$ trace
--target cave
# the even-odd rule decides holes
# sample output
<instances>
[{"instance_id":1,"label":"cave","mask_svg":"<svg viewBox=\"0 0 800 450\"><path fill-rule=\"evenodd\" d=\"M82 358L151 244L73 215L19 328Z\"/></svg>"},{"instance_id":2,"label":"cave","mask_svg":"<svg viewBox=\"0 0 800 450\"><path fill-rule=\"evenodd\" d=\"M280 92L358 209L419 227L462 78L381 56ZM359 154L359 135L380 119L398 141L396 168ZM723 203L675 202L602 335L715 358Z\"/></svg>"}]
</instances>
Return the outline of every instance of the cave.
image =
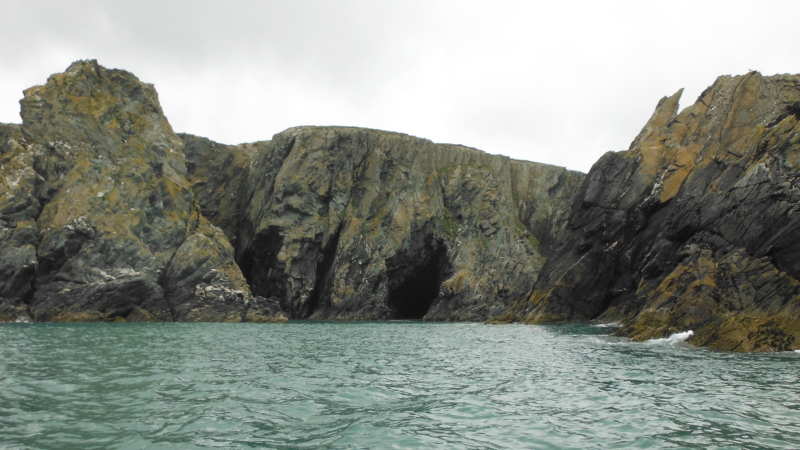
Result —
<instances>
[{"instance_id":1,"label":"cave","mask_svg":"<svg viewBox=\"0 0 800 450\"><path fill-rule=\"evenodd\" d=\"M278 227L273 226L258 235L244 251L238 262L244 276L250 287L253 294L267 298L273 297L278 298L285 298L286 288L283 282L273 276L270 269L278 265L277 256L283 244L283 238Z\"/></svg>"},{"instance_id":2,"label":"cave","mask_svg":"<svg viewBox=\"0 0 800 450\"><path fill-rule=\"evenodd\" d=\"M420 320L427 314L434 301L438 298L441 284L448 269L447 251L445 247L438 243L427 243L424 248L417 252L409 252L409 255L400 255L387 262L387 270L389 291L387 301L387 306L389 310L389 319L396 320Z\"/></svg>"}]
</instances>

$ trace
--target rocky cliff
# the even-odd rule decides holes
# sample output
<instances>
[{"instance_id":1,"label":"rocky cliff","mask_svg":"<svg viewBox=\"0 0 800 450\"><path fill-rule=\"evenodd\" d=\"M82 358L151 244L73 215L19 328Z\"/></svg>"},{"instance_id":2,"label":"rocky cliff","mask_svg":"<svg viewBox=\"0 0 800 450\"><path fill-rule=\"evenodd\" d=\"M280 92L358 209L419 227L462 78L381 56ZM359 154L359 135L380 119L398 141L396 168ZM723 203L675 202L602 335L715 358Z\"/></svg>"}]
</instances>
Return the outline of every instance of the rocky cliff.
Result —
<instances>
[{"instance_id":1,"label":"rocky cliff","mask_svg":"<svg viewBox=\"0 0 800 450\"><path fill-rule=\"evenodd\" d=\"M223 146L201 138L184 135L190 175L203 211L216 220L237 248L237 259L255 295L277 300L289 317L362 320L412 318L431 320L481 320L506 314L510 305L525 297L564 226L570 201L584 175L556 167L510 159L459 146L435 144L430 141L396 133L344 127L302 127L283 131L270 141L239 146ZM202 167L215 167L214 171L204 172Z\"/></svg>"},{"instance_id":2,"label":"rocky cliff","mask_svg":"<svg viewBox=\"0 0 800 450\"><path fill-rule=\"evenodd\" d=\"M174 134L162 112L154 88L125 71L104 69L94 61L81 61L26 92L22 104L22 125L0 125L0 320L28 317L41 321L97 320L264 321L285 314L293 318L479 320L506 314L510 305L527 297L545 259L551 257L583 174L545 165L514 160L459 146L438 144L402 134L352 128L308 127L288 130L265 142L227 147L195 136Z\"/></svg>"},{"instance_id":3,"label":"rocky cliff","mask_svg":"<svg viewBox=\"0 0 800 450\"><path fill-rule=\"evenodd\" d=\"M591 169L576 198L559 248L543 269L530 299L518 306L528 323L595 320L622 323L621 334L643 340L692 329L694 344L739 351L787 350L800 348L800 178L800 76L764 77L755 72L743 76L719 78L693 105L678 113L679 93L660 101L653 115L627 152L607 153Z\"/></svg>"},{"instance_id":4,"label":"rocky cliff","mask_svg":"<svg viewBox=\"0 0 800 450\"><path fill-rule=\"evenodd\" d=\"M45 85L27 89L21 103L22 126L6 125L0 131L0 304L0 317L7 321L26 316L39 321L108 320L241 320L249 311L251 292L234 259L234 251L221 230L204 219L188 181L182 141L172 130L162 112L153 85L144 84L126 71L105 69L92 60L73 63L64 73L51 76Z\"/></svg>"}]
</instances>

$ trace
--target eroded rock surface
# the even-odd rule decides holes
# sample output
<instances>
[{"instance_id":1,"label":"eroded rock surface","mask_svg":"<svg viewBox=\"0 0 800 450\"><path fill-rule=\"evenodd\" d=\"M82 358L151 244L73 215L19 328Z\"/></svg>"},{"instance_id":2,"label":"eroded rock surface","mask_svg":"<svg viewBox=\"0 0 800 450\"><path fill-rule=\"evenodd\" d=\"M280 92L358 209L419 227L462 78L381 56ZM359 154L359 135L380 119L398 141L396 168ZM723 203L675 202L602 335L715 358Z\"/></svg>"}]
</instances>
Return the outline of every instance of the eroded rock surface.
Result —
<instances>
[{"instance_id":1,"label":"eroded rock surface","mask_svg":"<svg viewBox=\"0 0 800 450\"><path fill-rule=\"evenodd\" d=\"M545 264L530 300L522 304L528 323L593 320L622 322L622 333L640 341L692 329L694 344L739 351L787 350L800 348L800 147L800 76L764 77L754 72L740 77L720 77L695 103L678 114L679 93L660 101L652 117L627 152L608 153L593 166L577 196L558 252Z\"/></svg>"},{"instance_id":2,"label":"eroded rock surface","mask_svg":"<svg viewBox=\"0 0 800 450\"><path fill-rule=\"evenodd\" d=\"M276 135L272 141L230 146L189 135L175 135L161 110L155 90L126 71L104 69L94 61L78 61L40 86L28 89L22 102L22 125L0 125L0 320L74 321L79 320L279 321L291 318L479 320L507 314L509 305L528 295L542 263L553 253L582 174L555 167L513 160L463 147L437 144L402 134L351 128L295 128Z\"/></svg>"},{"instance_id":3,"label":"eroded rock surface","mask_svg":"<svg viewBox=\"0 0 800 450\"><path fill-rule=\"evenodd\" d=\"M1 127L0 184L0 319L9 320L21 313L39 321L112 320L240 320L247 315L250 290L233 258L233 250L221 230L204 220L187 177L182 140L173 132L161 110L155 90L126 71L104 69L94 61L78 61L64 73L51 76L45 85L27 89L21 102L23 125ZM208 316L209 308L218 315Z\"/></svg>"},{"instance_id":4,"label":"eroded rock surface","mask_svg":"<svg viewBox=\"0 0 800 450\"><path fill-rule=\"evenodd\" d=\"M427 320L481 320L506 314L509 306L528 294L545 258L549 256L565 222L569 203L584 175L557 167L514 160L464 147L435 144L430 141L396 133L345 127L298 127L280 133L270 141L242 146L223 146L201 138L183 136L191 166L197 168L190 176L204 211L219 211L207 214L236 244L238 260L255 294L279 302L290 317L358 320L423 318ZM245 173L249 178L245 196L240 196ZM230 176L216 176L222 171L240 177L234 181ZM226 219L232 217L242 218L237 224ZM202 167L221 167L204 173ZM246 154L254 158L248 166Z\"/></svg>"}]
</instances>

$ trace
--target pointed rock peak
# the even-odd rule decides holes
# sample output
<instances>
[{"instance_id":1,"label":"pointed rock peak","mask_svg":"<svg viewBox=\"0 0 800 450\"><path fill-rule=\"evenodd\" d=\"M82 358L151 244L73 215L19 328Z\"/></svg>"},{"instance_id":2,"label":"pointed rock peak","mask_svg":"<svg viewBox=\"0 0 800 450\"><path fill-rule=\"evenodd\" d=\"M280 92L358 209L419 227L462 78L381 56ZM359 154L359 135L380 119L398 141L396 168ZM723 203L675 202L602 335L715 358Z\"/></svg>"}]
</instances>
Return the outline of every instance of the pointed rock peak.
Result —
<instances>
[{"instance_id":1,"label":"pointed rock peak","mask_svg":"<svg viewBox=\"0 0 800 450\"><path fill-rule=\"evenodd\" d=\"M90 74L99 77L101 76L101 69L105 69L99 65L96 59L92 59L90 60L79 60L74 62L66 69L65 74L68 75L73 75L73 76L82 74L86 75Z\"/></svg>"},{"instance_id":2,"label":"pointed rock peak","mask_svg":"<svg viewBox=\"0 0 800 450\"><path fill-rule=\"evenodd\" d=\"M659 102L656 108L656 114L658 113L667 114L673 117L677 114L679 103L684 90L684 88L680 88L676 93L671 96L662 98Z\"/></svg>"},{"instance_id":3,"label":"pointed rock peak","mask_svg":"<svg viewBox=\"0 0 800 450\"><path fill-rule=\"evenodd\" d=\"M671 96L665 96L659 101L651 117L638 135L631 144L630 149L634 149L641 142L645 140L650 135L655 132L659 132L674 119L675 119L678 113L680 99L685 89L681 88L676 93Z\"/></svg>"},{"instance_id":4,"label":"pointed rock peak","mask_svg":"<svg viewBox=\"0 0 800 450\"><path fill-rule=\"evenodd\" d=\"M174 148L180 145L179 138L174 135L160 106L158 96L152 84L143 83L131 73L123 70L103 68L96 60L82 60L72 63L64 72L51 75L44 85L32 87L24 91L24 98L20 101L23 126L29 134L43 136L50 141L79 141L108 145L115 141L117 145L131 139L140 139L151 143L164 141L163 136L167 137L165 145Z\"/></svg>"}]
</instances>

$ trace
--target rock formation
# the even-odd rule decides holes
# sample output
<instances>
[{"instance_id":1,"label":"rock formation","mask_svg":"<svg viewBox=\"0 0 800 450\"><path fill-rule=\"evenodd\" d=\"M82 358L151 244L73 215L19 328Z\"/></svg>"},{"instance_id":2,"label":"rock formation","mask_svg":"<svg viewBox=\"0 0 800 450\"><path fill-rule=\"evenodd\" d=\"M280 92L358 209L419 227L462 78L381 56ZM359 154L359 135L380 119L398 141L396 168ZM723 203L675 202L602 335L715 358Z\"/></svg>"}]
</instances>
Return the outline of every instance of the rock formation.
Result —
<instances>
[{"instance_id":1,"label":"rock formation","mask_svg":"<svg viewBox=\"0 0 800 450\"><path fill-rule=\"evenodd\" d=\"M249 311L251 292L234 259L234 251L221 230L204 219L188 182L181 141L162 114L154 88L125 71L105 69L92 60L73 63L65 73L51 76L45 85L27 89L21 104L22 126L4 126L1 132L0 183L0 317L11 321L22 315L40 321L102 320L241 320Z\"/></svg>"},{"instance_id":2,"label":"rock formation","mask_svg":"<svg viewBox=\"0 0 800 450\"><path fill-rule=\"evenodd\" d=\"M0 125L0 321L26 317L40 321L104 320L269 321L280 316L279 307L291 318L477 320L507 314L509 306L527 296L545 259L551 256L583 174L545 165L519 161L453 145L443 145L401 134L352 128L314 127L290 129L265 142L230 147L189 135L175 135L161 111L154 88L124 71L104 69L94 61L79 61L41 86L26 90L22 105L22 125Z\"/></svg>"},{"instance_id":3,"label":"rock formation","mask_svg":"<svg viewBox=\"0 0 800 450\"><path fill-rule=\"evenodd\" d=\"M627 152L607 153L592 168L575 199L560 247L544 266L530 299L517 306L528 323L595 320L604 322L619 321L622 334L643 340L692 329L694 344L739 351L786 350L800 348L800 216L800 76L764 77L754 72L740 77L721 77L691 106L678 113L679 93L660 101L653 115Z\"/></svg>"},{"instance_id":4,"label":"rock formation","mask_svg":"<svg viewBox=\"0 0 800 450\"><path fill-rule=\"evenodd\" d=\"M800 347L800 76L720 76L695 104L678 113L680 92L663 100L628 151L604 154L588 175L395 133L346 127L302 127L289 129L264 142L225 146L197 136L175 134L161 111L155 90L126 71L104 69L94 61L80 61L24 93L21 125L0 125L0 320L279 321L287 317L349 320L408 319L543 323L573 321L620 322L620 334L643 340L693 329L695 344L740 351L790 350Z\"/></svg>"},{"instance_id":5,"label":"rock formation","mask_svg":"<svg viewBox=\"0 0 800 450\"><path fill-rule=\"evenodd\" d=\"M277 134L272 141L238 146L223 146L201 138L183 135L191 179L204 212L215 218L237 249L237 259L255 295L277 300L289 317L361 320L419 318L430 320L481 320L508 313L508 307L529 293L544 259L549 256L563 226L570 201L584 175L556 167L510 159L459 146L435 144L430 141L396 133L344 127L300 127ZM201 167L216 167L212 172L202 172Z\"/></svg>"}]
</instances>

